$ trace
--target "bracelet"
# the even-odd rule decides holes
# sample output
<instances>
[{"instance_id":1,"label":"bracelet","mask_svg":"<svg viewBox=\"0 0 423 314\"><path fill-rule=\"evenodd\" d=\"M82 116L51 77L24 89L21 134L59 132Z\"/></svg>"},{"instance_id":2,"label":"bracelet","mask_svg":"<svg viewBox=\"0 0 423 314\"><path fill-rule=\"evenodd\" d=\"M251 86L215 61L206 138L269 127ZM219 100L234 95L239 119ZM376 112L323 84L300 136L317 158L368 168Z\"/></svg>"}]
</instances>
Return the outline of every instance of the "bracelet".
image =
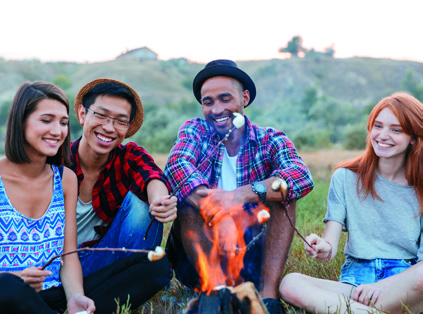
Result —
<instances>
[{"instance_id":1,"label":"bracelet","mask_svg":"<svg viewBox=\"0 0 423 314\"><path fill-rule=\"evenodd\" d=\"M325 262L329 262L331 260L332 254L333 249L331 243L327 241L326 240L327 245L328 243L330 247L329 253L326 260L325 261Z\"/></svg>"}]
</instances>

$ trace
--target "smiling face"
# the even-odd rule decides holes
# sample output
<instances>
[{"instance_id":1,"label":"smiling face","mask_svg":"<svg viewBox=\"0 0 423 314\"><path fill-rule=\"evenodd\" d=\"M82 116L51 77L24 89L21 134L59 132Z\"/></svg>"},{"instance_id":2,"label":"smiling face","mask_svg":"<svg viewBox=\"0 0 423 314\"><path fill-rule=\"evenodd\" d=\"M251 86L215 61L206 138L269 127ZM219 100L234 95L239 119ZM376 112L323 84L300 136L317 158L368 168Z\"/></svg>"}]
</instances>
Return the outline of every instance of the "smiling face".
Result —
<instances>
[{"instance_id":1,"label":"smiling face","mask_svg":"<svg viewBox=\"0 0 423 314\"><path fill-rule=\"evenodd\" d=\"M30 114L24 123L25 144L24 145L26 153L31 160L35 160L37 158L45 158L48 156L55 156L63 143L68 133L68 127L69 119L65 105L58 101L53 99L42 99L36 106L36 110Z\"/></svg>"},{"instance_id":2,"label":"smiling face","mask_svg":"<svg viewBox=\"0 0 423 314\"><path fill-rule=\"evenodd\" d=\"M247 90L243 91L242 85L237 80L227 77L214 77L205 81L201 89L201 98L203 114L207 122L211 124L214 129L222 136L226 135L226 134L232 126L232 121L234 118L233 112L237 112L243 115L245 106L247 106L249 101L249 93Z\"/></svg>"},{"instance_id":3,"label":"smiling face","mask_svg":"<svg viewBox=\"0 0 423 314\"><path fill-rule=\"evenodd\" d=\"M403 131L398 119L389 108L381 110L374 122L371 132L371 142L376 155L380 158L404 160L406 151L410 143L414 143L414 139Z\"/></svg>"},{"instance_id":4,"label":"smiling face","mask_svg":"<svg viewBox=\"0 0 423 314\"><path fill-rule=\"evenodd\" d=\"M93 113L81 106L79 109L79 121L83 128L83 136L80 144L79 155L85 151L99 155L108 155L112 150L120 145L125 138L128 129L115 129L112 118L107 124L102 124L98 121ZM99 95L89 109L97 113L109 116L110 117L129 121L131 110L131 104L125 99L115 96Z\"/></svg>"}]
</instances>

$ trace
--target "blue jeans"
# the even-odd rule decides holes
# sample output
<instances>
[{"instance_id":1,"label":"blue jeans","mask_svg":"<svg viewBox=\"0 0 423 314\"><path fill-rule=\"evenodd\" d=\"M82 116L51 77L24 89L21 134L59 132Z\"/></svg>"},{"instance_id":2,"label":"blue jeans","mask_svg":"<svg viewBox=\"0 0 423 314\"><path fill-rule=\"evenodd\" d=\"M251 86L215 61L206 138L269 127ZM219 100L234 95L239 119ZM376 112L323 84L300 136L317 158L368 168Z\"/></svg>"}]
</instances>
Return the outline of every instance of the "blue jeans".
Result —
<instances>
[{"instance_id":1,"label":"blue jeans","mask_svg":"<svg viewBox=\"0 0 423 314\"><path fill-rule=\"evenodd\" d=\"M348 256L347 256L345 262L341 268L341 273L339 281L345 283L350 284L354 286L358 286L362 284L370 284L397 274L407 269L416 263L415 259L406 260L402 259L376 259L370 260L358 259Z\"/></svg>"},{"instance_id":2,"label":"blue jeans","mask_svg":"<svg viewBox=\"0 0 423 314\"><path fill-rule=\"evenodd\" d=\"M148 238L144 241L145 232L153 216L150 214L148 205L131 192L128 192L117 213L109 229L99 242L92 247L97 248L111 248L150 249L161 245L163 233L163 224L155 220L152 225L149 231ZM101 252L83 251L78 253L84 277L130 254L129 252Z\"/></svg>"}]
</instances>

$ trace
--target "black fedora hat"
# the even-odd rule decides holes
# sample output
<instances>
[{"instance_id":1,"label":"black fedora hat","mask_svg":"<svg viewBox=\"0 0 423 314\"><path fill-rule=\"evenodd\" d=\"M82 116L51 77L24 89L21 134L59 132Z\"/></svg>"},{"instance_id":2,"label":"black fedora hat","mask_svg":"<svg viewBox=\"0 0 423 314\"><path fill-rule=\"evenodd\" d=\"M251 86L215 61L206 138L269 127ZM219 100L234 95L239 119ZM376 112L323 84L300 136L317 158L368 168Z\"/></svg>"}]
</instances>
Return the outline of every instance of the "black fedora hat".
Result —
<instances>
[{"instance_id":1,"label":"black fedora hat","mask_svg":"<svg viewBox=\"0 0 423 314\"><path fill-rule=\"evenodd\" d=\"M201 103L201 88L204 82L210 78L218 76L230 77L235 79L239 81L243 86L244 90L248 90L250 94L250 98L249 102L247 106L252 103L255 98L256 94L256 90L255 85L251 78L245 72L238 68L237 64L233 61L224 59L219 59L207 63L204 69L199 72L194 79L193 84L193 91L196 98L199 103Z\"/></svg>"}]
</instances>

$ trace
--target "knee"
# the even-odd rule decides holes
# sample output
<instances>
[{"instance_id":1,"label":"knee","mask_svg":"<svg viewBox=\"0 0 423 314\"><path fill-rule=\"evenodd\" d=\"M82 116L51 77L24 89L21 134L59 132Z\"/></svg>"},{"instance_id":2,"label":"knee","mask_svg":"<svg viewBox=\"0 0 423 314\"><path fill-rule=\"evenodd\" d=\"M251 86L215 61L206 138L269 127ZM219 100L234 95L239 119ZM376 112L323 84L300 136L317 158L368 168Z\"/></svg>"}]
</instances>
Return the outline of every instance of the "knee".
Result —
<instances>
[{"instance_id":1,"label":"knee","mask_svg":"<svg viewBox=\"0 0 423 314\"><path fill-rule=\"evenodd\" d=\"M138 221L144 221L149 220L151 216L149 210L149 205L137 197L136 195L129 191L126 196L119 210L127 217L125 218L135 222Z\"/></svg>"},{"instance_id":2,"label":"knee","mask_svg":"<svg viewBox=\"0 0 423 314\"><path fill-rule=\"evenodd\" d=\"M293 304L297 306L300 306L299 298L302 294L299 288L300 287L303 280L304 275L297 273L290 273L285 276L282 280L279 289L282 299L289 303Z\"/></svg>"},{"instance_id":3,"label":"knee","mask_svg":"<svg viewBox=\"0 0 423 314\"><path fill-rule=\"evenodd\" d=\"M0 285L1 289L0 298L0 304L19 304L19 302L22 302L21 295L22 289L25 284L21 278L15 275L8 273L0 273Z\"/></svg>"},{"instance_id":4,"label":"knee","mask_svg":"<svg viewBox=\"0 0 423 314\"><path fill-rule=\"evenodd\" d=\"M158 279L158 284L160 288L161 289L162 289L169 286L172 276L172 271L170 265L170 263L167 257L164 257L158 261L157 262L156 269L155 273Z\"/></svg>"},{"instance_id":5,"label":"knee","mask_svg":"<svg viewBox=\"0 0 423 314\"><path fill-rule=\"evenodd\" d=\"M415 280L414 289L417 291L423 292L423 263L420 263L416 265L416 269L414 271L413 277Z\"/></svg>"}]
</instances>

